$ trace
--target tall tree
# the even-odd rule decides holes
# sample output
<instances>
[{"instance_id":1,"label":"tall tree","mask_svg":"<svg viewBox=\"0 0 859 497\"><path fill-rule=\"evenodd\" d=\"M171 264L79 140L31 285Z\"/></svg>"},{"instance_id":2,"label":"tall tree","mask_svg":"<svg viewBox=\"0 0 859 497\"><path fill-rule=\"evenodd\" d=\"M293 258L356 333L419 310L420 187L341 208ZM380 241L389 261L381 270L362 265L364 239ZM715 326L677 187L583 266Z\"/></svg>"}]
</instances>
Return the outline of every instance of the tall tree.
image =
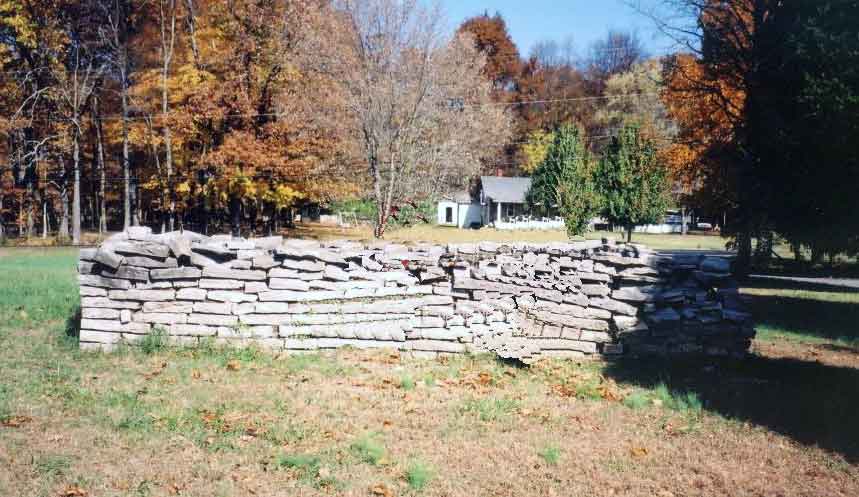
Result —
<instances>
[{"instance_id":1,"label":"tall tree","mask_svg":"<svg viewBox=\"0 0 859 497\"><path fill-rule=\"evenodd\" d=\"M601 213L609 223L625 228L629 243L635 226L658 223L664 216L668 203L668 177L666 168L659 160L654 142L643 135L639 124L626 124L612 140L601 159L595 176L597 186L601 199Z\"/></svg>"},{"instance_id":2,"label":"tall tree","mask_svg":"<svg viewBox=\"0 0 859 497\"><path fill-rule=\"evenodd\" d=\"M499 12L490 17L487 13L467 19L460 25L459 32L470 34L479 51L485 55L487 61L482 72L492 81L499 96L506 95L513 89L517 77L521 70L521 62L518 49L508 32L506 23Z\"/></svg>"},{"instance_id":3,"label":"tall tree","mask_svg":"<svg viewBox=\"0 0 859 497\"><path fill-rule=\"evenodd\" d=\"M374 233L377 238L383 236L393 209L398 205L433 197L459 187L480 170L481 158L490 156L508 138L509 119L501 106L491 105L493 85L482 74L485 61L470 36L460 35L451 40L443 40L439 12L425 9L417 0L348 0L338 4L350 27L336 56L344 72L342 83L357 136L361 137L365 163L372 182L372 195L377 207Z\"/></svg>"},{"instance_id":4,"label":"tall tree","mask_svg":"<svg viewBox=\"0 0 859 497\"><path fill-rule=\"evenodd\" d=\"M531 188L526 197L529 206L537 212L546 215L558 213L563 215L567 231L571 237L582 235L597 212L600 202L594 183L594 163L588 151L581 131L573 125L564 125L553 134L553 140L549 146L544 160L534 172Z\"/></svg>"}]
</instances>

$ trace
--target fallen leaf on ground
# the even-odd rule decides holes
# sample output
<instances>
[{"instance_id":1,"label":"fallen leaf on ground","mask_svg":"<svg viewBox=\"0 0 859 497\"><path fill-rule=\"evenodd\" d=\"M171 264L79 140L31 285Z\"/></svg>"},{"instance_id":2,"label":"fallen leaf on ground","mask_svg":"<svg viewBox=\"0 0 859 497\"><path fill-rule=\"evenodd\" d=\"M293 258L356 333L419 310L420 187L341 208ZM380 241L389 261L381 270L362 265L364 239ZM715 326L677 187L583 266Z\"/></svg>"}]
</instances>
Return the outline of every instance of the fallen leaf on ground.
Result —
<instances>
[{"instance_id":1,"label":"fallen leaf on ground","mask_svg":"<svg viewBox=\"0 0 859 497\"><path fill-rule=\"evenodd\" d=\"M648 453L648 449L644 447L637 447L635 446L630 449L631 456L632 455L636 457L643 457L647 455Z\"/></svg>"},{"instance_id":2,"label":"fallen leaf on ground","mask_svg":"<svg viewBox=\"0 0 859 497\"><path fill-rule=\"evenodd\" d=\"M89 495L87 491L76 485L70 485L59 494L59 497L86 497Z\"/></svg>"},{"instance_id":3,"label":"fallen leaf on ground","mask_svg":"<svg viewBox=\"0 0 859 497\"><path fill-rule=\"evenodd\" d=\"M383 484L380 483L375 485L370 489L373 494L377 496L386 497L393 497L394 495L393 491Z\"/></svg>"},{"instance_id":4,"label":"fallen leaf on ground","mask_svg":"<svg viewBox=\"0 0 859 497\"><path fill-rule=\"evenodd\" d=\"M0 425L7 427L15 428L20 427L24 424L31 422L32 418L28 416L12 416L7 418L0 421Z\"/></svg>"},{"instance_id":5,"label":"fallen leaf on ground","mask_svg":"<svg viewBox=\"0 0 859 497\"><path fill-rule=\"evenodd\" d=\"M232 371L237 371L241 369L241 365L239 361L235 360L230 360L226 365L227 370Z\"/></svg>"},{"instance_id":6,"label":"fallen leaf on ground","mask_svg":"<svg viewBox=\"0 0 859 497\"><path fill-rule=\"evenodd\" d=\"M200 379L202 376L201 372L198 370L193 370L191 374L191 377L194 379Z\"/></svg>"}]
</instances>

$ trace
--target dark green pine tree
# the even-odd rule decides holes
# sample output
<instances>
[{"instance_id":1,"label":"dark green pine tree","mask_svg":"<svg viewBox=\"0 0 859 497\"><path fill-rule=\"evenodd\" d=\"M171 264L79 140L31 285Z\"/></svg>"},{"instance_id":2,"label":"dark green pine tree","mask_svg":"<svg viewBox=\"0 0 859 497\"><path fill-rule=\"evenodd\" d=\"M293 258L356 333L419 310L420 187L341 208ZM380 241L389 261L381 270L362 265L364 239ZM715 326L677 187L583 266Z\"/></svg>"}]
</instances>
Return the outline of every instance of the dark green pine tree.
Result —
<instances>
[{"instance_id":1,"label":"dark green pine tree","mask_svg":"<svg viewBox=\"0 0 859 497\"><path fill-rule=\"evenodd\" d=\"M627 123L611 141L598 165L595 178L596 187L602 201L601 214L612 225L623 226L627 233L627 241L631 241L631 235L635 226L660 222L664 216L669 200L668 190L669 184L666 168L658 160L655 147L652 141L641 135L640 125Z\"/></svg>"},{"instance_id":2,"label":"dark green pine tree","mask_svg":"<svg viewBox=\"0 0 859 497\"><path fill-rule=\"evenodd\" d=\"M559 213L563 216L568 233L571 237L583 234L587 228L590 221L596 214L599 206L599 199L595 189L593 178L594 165L578 129L571 125L563 125L555 134L553 142L549 146L545 160L536 169L532 177L532 185L526 200L534 213L548 215Z\"/></svg>"}]
</instances>

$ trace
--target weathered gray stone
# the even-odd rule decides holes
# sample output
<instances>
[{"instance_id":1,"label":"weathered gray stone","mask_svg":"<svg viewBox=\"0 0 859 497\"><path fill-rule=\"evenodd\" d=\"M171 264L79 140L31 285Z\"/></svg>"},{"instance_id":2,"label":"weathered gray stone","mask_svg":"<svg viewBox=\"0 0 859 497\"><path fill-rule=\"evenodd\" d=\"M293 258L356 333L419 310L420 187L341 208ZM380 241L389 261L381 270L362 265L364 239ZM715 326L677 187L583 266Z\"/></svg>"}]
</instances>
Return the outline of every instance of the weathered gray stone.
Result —
<instances>
[{"instance_id":1,"label":"weathered gray stone","mask_svg":"<svg viewBox=\"0 0 859 497\"><path fill-rule=\"evenodd\" d=\"M564 350L577 351L589 354L593 354L597 353L597 343L578 340L547 338L534 338L534 343L538 345L541 350Z\"/></svg>"},{"instance_id":2,"label":"weathered gray stone","mask_svg":"<svg viewBox=\"0 0 859 497\"><path fill-rule=\"evenodd\" d=\"M174 289L164 290L149 290L132 289L128 290L110 290L108 294L111 299L120 300L154 301L167 301L175 299L176 293Z\"/></svg>"},{"instance_id":3,"label":"weathered gray stone","mask_svg":"<svg viewBox=\"0 0 859 497\"><path fill-rule=\"evenodd\" d=\"M260 255L252 259L252 267L255 269L267 270L273 268L279 264L271 255L265 254L264 255Z\"/></svg>"},{"instance_id":4,"label":"weathered gray stone","mask_svg":"<svg viewBox=\"0 0 859 497\"><path fill-rule=\"evenodd\" d=\"M219 326L232 326L237 324L239 317L231 315L206 314L198 313L193 313L187 316L187 323L192 324L197 324Z\"/></svg>"},{"instance_id":5,"label":"weathered gray stone","mask_svg":"<svg viewBox=\"0 0 859 497\"><path fill-rule=\"evenodd\" d=\"M132 287L131 281L120 279L108 278L96 275L82 275L78 275L78 281L80 285L94 287L112 289L128 289Z\"/></svg>"},{"instance_id":6,"label":"weathered gray stone","mask_svg":"<svg viewBox=\"0 0 859 497\"><path fill-rule=\"evenodd\" d=\"M176 295L177 299L182 300L201 301L206 299L207 293L206 289L194 288L185 288L178 290Z\"/></svg>"},{"instance_id":7,"label":"weathered gray stone","mask_svg":"<svg viewBox=\"0 0 859 497\"><path fill-rule=\"evenodd\" d=\"M612 292L608 286L600 284L583 284L581 288L582 293L589 297L603 297L607 296Z\"/></svg>"},{"instance_id":8,"label":"weathered gray stone","mask_svg":"<svg viewBox=\"0 0 859 497\"><path fill-rule=\"evenodd\" d=\"M242 270L250 270L252 267L252 260L247 260L237 259L229 262L224 266L231 269Z\"/></svg>"},{"instance_id":9,"label":"weathered gray stone","mask_svg":"<svg viewBox=\"0 0 859 497\"><path fill-rule=\"evenodd\" d=\"M276 291L264 292L259 294L259 300L265 302L277 301L286 302L306 302L317 301L334 300L343 297L344 293L339 291L322 291L300 292L282 290Z\"/></svg>"},{"instance_id":10,"label":"weathered gray stone","mask_svg":"<svg viewBox=\"0 0 859 497\"><path fill-rule=\"evenodd\" d=\"M656 301L660 287L652 286L640 286L638 287L625 287L612 291L611 296L613 299L626 302L652 302Z\"/></svg>"},{"instance_id":11,"label":"weathered gray stone","mask_svg":"<svg viewBox=\"0 0 859 497\"><path fill-rule=\"evenodd\" d=\"M158 312L154 313L138 312L132 316L132 321L155 324L184 324L187 320L187 315L185 314L168 313Z\"/></svg>"},{"instance_id":12,"label":"weathered gray stone","mask_svg":"<svg viewBox=\"0 0 859 497\"><path fill-rule=\"evenodd\" d=\"M458 342L450 341L432 340L419 339L415 340L407 340L405 343L406 350L440 352L453 353L462 353L466 352L466 345Z\"/></svg>"},{"instance_id":13,"label":"weathered gray stone","mask_svg":"<svg viewBox=\"0 0 859 497\"><path fill-rule=\"evenodd\" d=\"M700 263L699 267L703 272L720 273L730 273L731 269L731 260L724 257L705 257Z\"/></svg>"},{"instance_id":14,"label":"weathered gray stone","mask_svg":"<svg viewBox=\"0 0 859 497\"><path fill-rule=\"evenodd\" d=\"M143 312L150 313L181 313L186 314L191 312L193 308L193 304L186 302L180 302L169 301L165 302L144 302L142 308Z\"/></svg>"},{"instance_id":15,"label":"weathered gray stone","mask_svg":"<svg viewBox=\"0 0 859 497\"><path fill-rule=\"evenodd\" d=\"M82 297L107 297L107 290L103 288L92 287L86 286L79 286L79 295Z\"/></svg>"},{"instance_id":16,"label":"weathered gray stone","mask_svg":"<svg viewBox=\"0 0 859 497\"><path fill-rule=\"evenodd\" d=\"M207 298L214 301L238 303L247 302L253 302L257 301L258 295L248 294L241 292L222 290L212 290L207 293Z\"/></svg>"},{"instance_id":17,"label":"weathered gray stone","mask_svg":"<svg viewBox=\"0 0 859 497\"><path fill-rule=\"evenodd\" d=\"M211 314L223 314L225 315L232 314L233 306L230 302L197 302L193 304L193 312Z\"/></svg>"},{"instance_id":18,"label":"weathered gray stone","mask_svg":"<svg viewBox=\"0 0 859 497\"><path fill-rule=\"evenodd\" d=\"M192 252L190 259L190 263L195 266L203 268L206 267L219 265L219 262L217 260L202 254L196 252Z\"/></svg>"},{"instance_id":19,"label":"weathered gray stone","mask_svg":"<svg viewBox=\"0 0 859 497\"><path fill-rule=\"evenodd\" d=\"M350 281L349 273L335 266L328 265L330 266L326 266L323 272L323 277L326 279L336 281Z\"/></svg>"},{"instance_id":20,"label":"weathered gray stone","mask_svg":"<svg viewBox=\"0 0 859 497\"><path fill-rule=\"evenodd\" d=\"M185 266L183 267L160 269L154 269L149 272L149 275L152 280L162 280L185 279L193 279L200 278L202 273L201 270L195 267Z\"/></svg>"},{"instance_id":21,"label":"weathered gray stone","mask_svg":"<svg viewBox=\"0 0 859 497\"><path fill-rule=\"evenodd\" d=\"M125 264L132 266L151 269L168 268L173 268L178 267L178 261L174 258L159 259L142 256L129 256L125 258Z\"/></svg>"},{"instance_id":22,"label":"weathered gray stone","mask_svg":"<svg viewBox=\"0 0 859 497\"><path fill-rule=\"evenodd\" d=\"M326 266L323 262L307 260L302 260L286 259L282 262L282 266L288 269L293 269L305 272L323 272Z\"/></svg>"},{"instance_id":23,"label":"weathered gray stone","mask_svg":"<svg viewBox=\"0 0 859 497\"><path fill-rule=\"evenodd\" d=\"M84 261L90 261L95 262L95 257L97 253L98 249L96 248L80 248L79 251L79 260Z\"/></svg>"},{"instance_id":24,"label":"weathered gray stone","mask_svg":"<svg viewBox=\"0 0 859 497\"><path fill-rule=\"evenodd\" d=\"M81 307L84 308L88 307L103 308L126 309L135 310L140 309L142 303L125 301L114 300L104 297L81 297Z\"/></svg>"},{"instance_id":25,"label":"weathered gray stone","mask_svg":"<svg viewBox=\"0 0 859 497\"><path fill-rule=\"evenodd\" d=\"M81 319L81 329L127 333L147 334L151 329L150 324L146 323L138 322L122 323L117 320L107 320L85 319Z\"/></svg>"},{"instance_id":26,"label":"weathered gray stone","mask_svg":"<svg viewBox=\"0 0 859 497\"><path fill-rule=\"evenodd\" d=\"M604 273L584 272L579 272L575 275L583 282L596 282L609 283L613 280L610 275Z\"/></svg>"},{"instance_id":27,"label":"weathered gray stone","mask_svg":"<svg viewBox=\"0 0 859 497\"><path fill-rule=\"evenodd\" d=\"M310 291L310 285L308 282L296 279L274 278L269 278L269 286L271 290L282 290L305 291Z\"/></svg>"},{"instance_id":28,"label":"weathered gray stone","mask_svg":"<svg viewBox=\"0 0 859 497\"><path fill-rule=\"evenodd\" d=\"M245 293L259 293L271 290L265 282L245 282L244 289Z\"/></svg>"},{"instance_id":29,"label":"weathered gray stone","mask_svg":"<svg viewBox=\"0 0 859 497\"><path fill-rule=\"evenodd\" d=\"M116 309L102 308L81 308L81 317L87 319L119 319L120 315L120 310Z\"/></svg>"},{"instance_id":30,"label":"weathered gray stone","mask_svg":"<svg viewBox=\"0 0 859 497\"><path fill-rule=\"evenodd\" d=\"M607 310L613 313L621 314L631 316L635 316L639 312L637 308L628 304L607 298L596 298L590 300L590 305L598 308Z\"/></svg>"},{"instance_id":31,"label":"weathered gray stone","mask_svg":"<svg viewBox=\"0 0 859 497\"><path fill-rule=\"evenodd\" d=\"M226 279L246 281L264 281L267 277L266 272L257 270L245 270L233 269L223 266L208 266L203 268L202 275L205 278L211 278Z\"/></svg>"},{"instance_id":32,"label":"weathered gray stone","mask_svg":"<svg viewBox=\"0 0 859 497\"><path fill-rule=\"evenodd\" d=\"M122 337L121 332L101 331L83 329L79 330L79 338L80 342L107 344L115 344L120 342Z\"/></svg>"},{"instance_id":33,"label":"weathered gray stone","mask_svg":"<svg viewBox=\"0 0 859 497\"><path fill-rule=\"evenodd\" d=\"M260 249L271 250L277 249L279 247L283 244L283 237L279 235L264 237L254 238L249 238L248 241L252 243L256 247Z\"/></svg>"},{"instance_id":34,"label":"weathered gray stone","mask_svg":"<svg viewBox=\"0 0 859 497\"><path fill-rule=\"evenodd\" d=\"M218 331L218 327L198 324L173 324L168 327L168 331L170 335L185 336L192 336L209 337L217 335Z\"/></svg>"},{"instance_id":35,"label":"weathered gray stone","mask_svg":"<svg viewBox=\"0 0 859 497\"><path fill-rule=\"evenodd\" d=\"M106 267L114 269L118 268L124 261L124 257L105 247L97 249L92 259Z\"/></svg>"},{"instance_id":36,"label":"weathered gray stone","mask_svg":"<svg viewBox=\"0 0 859 497\"><path fill-rule=\"evenodd\" d=\"M170 252L169 248L165 245L154 243L125 241L125 242L110 243L110 248L115 252L119 254L125 254L130 255L151 257L165 259L169 256Z\"/></svg>"},{"instance_id":37,"label":"weathered gray stone","mask_svg":"<svg viewBox=\"0 0 859 497\"><path fill-rule=\"evenodd\" d=\"M231 290L244 289L245 281L223 279L201 279L198 284L200 288L206 289L225 290Z\"/></svg>"},{"instance_id":38,"label":"weathered gray stone","mask_svg":"<svg viewBox=\"0 0 859 497\"><path fill-rule=\"evenodd\" d=\"M93 274L97 266L95 262L85 261L82 260L78 262L77 268L79 274Z\"/></svg>"}]
</instances>

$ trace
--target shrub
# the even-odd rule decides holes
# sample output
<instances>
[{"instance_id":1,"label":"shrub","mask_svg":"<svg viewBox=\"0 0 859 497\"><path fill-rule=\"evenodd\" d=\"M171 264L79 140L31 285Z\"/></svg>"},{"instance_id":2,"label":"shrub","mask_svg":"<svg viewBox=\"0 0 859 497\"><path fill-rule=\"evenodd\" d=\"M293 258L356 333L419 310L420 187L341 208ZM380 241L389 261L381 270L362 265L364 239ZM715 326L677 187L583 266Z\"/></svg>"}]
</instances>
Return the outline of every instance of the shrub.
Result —
<instances>
[{"instance_id":1,"label":"shrub","mask_svg":"<svg viewBox=\"0 0 859 497\"><path fill-rule=\"evenodd\" d=\"M430 467L421 461L416 460L411 462L406 470L405 477L409 485L413 490L418 491L422 490L432 478L432 471Z\"/></svg>"},{"instance_id":2,"label":"shrub","mask_svg":"<svg viewBox=\"0 0 859 497\"><path fill-rule=\"evenodd\" d=\"M355 441L350 447L353 453L363 462L365 462L375 466L380 464L383 460L385 456L385 448L380 442L376 440L372 434L367 434Z\"/></svg>"},{"instance_id":3,"label":"shrub","mask_svg":"<svg viewBox=\"0 0 859 497\"><path fill-rule=\"evenodd\" d=\"M547 464L552 465L557 465L559 461L561 456L561 452L559 448L555 446L550 445L542 449L538 454Z\"/></svg>"}]
</instances>

